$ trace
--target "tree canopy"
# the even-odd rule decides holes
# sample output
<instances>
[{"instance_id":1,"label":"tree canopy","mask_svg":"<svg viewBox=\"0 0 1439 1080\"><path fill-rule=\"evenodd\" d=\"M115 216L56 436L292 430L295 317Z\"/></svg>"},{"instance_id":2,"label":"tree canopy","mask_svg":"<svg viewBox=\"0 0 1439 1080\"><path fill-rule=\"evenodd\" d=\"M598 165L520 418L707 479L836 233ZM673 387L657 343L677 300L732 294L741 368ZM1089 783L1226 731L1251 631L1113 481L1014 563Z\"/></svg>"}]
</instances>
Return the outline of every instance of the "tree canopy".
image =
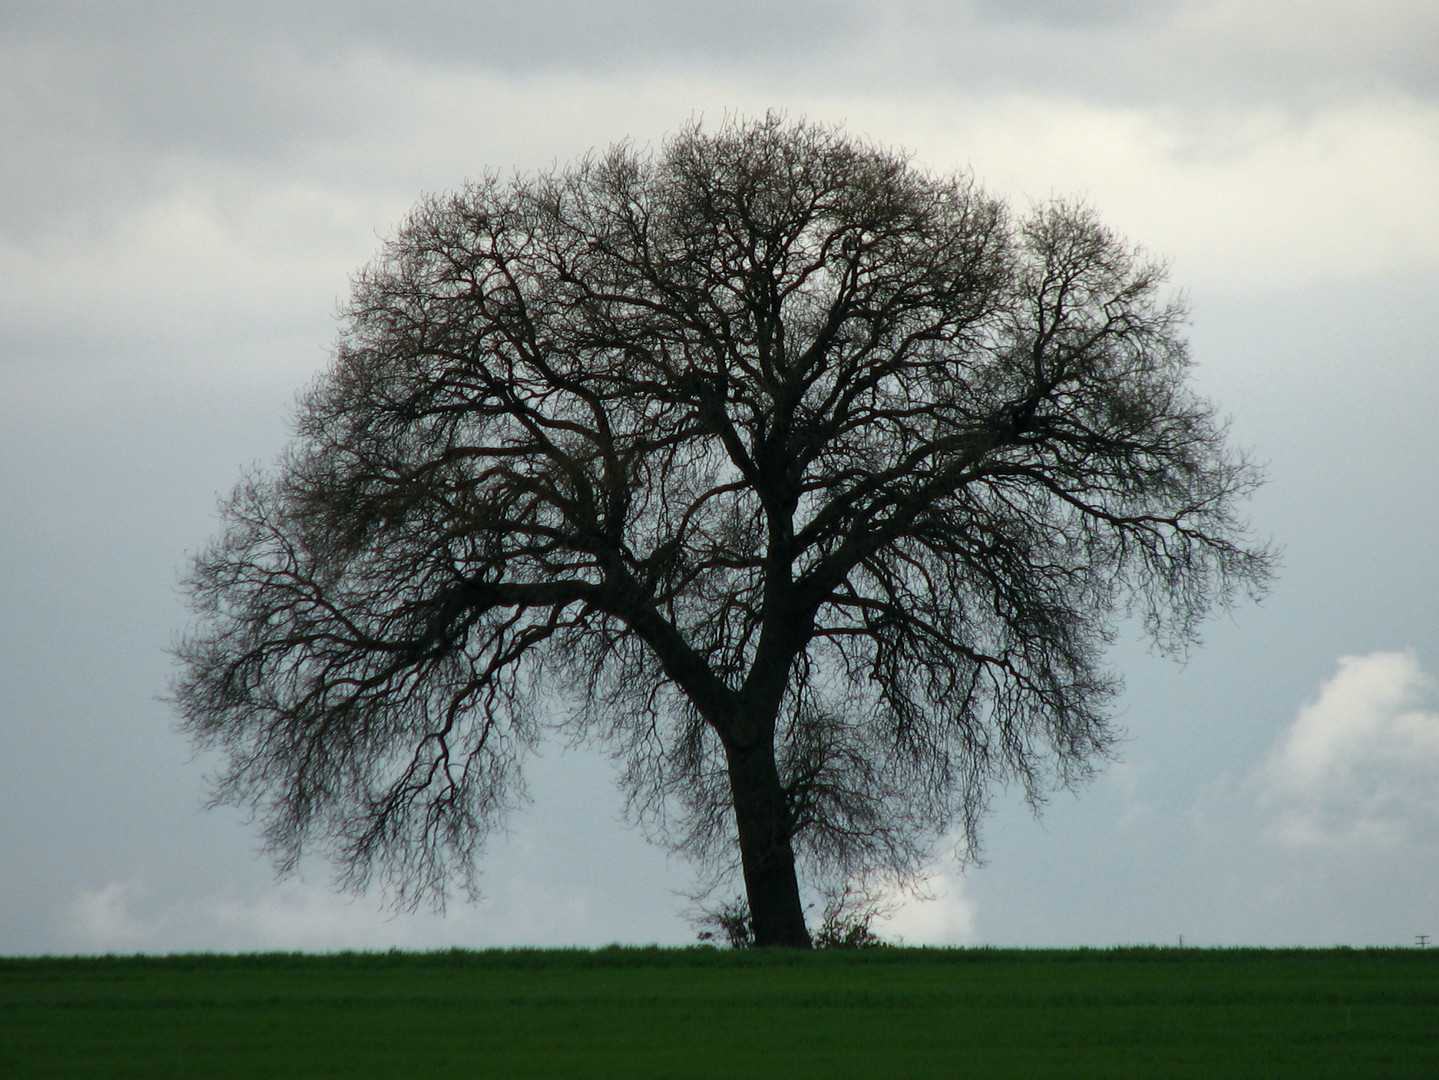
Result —
<instances>
[{"instance_id":1,"label":"tree canopy","mask_svg":"<svg viewBox=\"0 0 1439 1080\"><path fill-rule=\"evenodd\" d=\"M1164 291L1165 268L1116 237L1087 206L1054 200L1017 215L965 175L939 175L836 129L771 116L707 130L695 123L650 153L625 143L538 176L488 177L420 204L355 283L333 363L300 401L291 445L273 469L245 477L225 505L224 533L195 560L188 583L196 618L181 645L175 701L193 738L225 755L216 798L254 806L283 869L316 845L360 888L378 875L402 904L473 886L483 839L522 797L525 752L555 733L604 745L617 758L632 811L658 837L714 873L741 872L758 944L807 944L801 885L910 882L946 835L976 850L980 820L995 785L1019 783L1032 799L1086 779L1111 755L1116 678L1103 659L1121 621L1136 614L1161 648L1182 649L1208 610L1262 590L1273 560L1239 513L1260 476L1232 447L1214 407L1190 389L1184 306Z\"/></svg>"}]
</instances>

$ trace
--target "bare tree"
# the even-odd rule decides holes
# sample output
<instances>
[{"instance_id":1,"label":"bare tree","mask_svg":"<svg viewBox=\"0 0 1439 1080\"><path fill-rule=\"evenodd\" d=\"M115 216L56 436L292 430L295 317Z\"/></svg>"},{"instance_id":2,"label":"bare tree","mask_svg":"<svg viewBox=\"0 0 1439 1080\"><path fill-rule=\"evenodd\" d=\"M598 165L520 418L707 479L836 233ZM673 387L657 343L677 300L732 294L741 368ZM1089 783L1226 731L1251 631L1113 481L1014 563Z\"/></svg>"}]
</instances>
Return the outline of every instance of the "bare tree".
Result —
<instances>
[{"instance_id":1,"label":"bare tree","mask_svg":"<svg viewBox=\"0 0 1439 1080\"><path fill-rule=\"evenodd\" d=\"M1137 611L1162 648L1183 648L1208 609L1262 589L1273 560L1237 514L1259 476L1227 443L1214 409L1188 389L1183 307L1160 294L1164 271L1118 239L1085 207L1056 201L1017 218L965 176L937 176L833 129L771 117L707 131L694 124L652 154L624 145L536 178L486 179L421 204L355 284L334 363L300 402L293 443L273 471L245 478L226 504L224 534L196 560L188 583L197 617L181 646L176 702L197 744L226 753L216 799L254 806L282 871L317 844L357 888L380 876L400 904L472 887L482 839L522 794L521 759L548 732L604 743L619 760L633 813L701 866L742 869L756 944L808 945L800 882L911 881L941 836L960 831L971 848L992 787L1017 781L1037 803L1057 785L1079 784L1107 759L1114 737L1107 710L1118 684L1101 660L1120 620Z\"/></svg>"}]
</instances>

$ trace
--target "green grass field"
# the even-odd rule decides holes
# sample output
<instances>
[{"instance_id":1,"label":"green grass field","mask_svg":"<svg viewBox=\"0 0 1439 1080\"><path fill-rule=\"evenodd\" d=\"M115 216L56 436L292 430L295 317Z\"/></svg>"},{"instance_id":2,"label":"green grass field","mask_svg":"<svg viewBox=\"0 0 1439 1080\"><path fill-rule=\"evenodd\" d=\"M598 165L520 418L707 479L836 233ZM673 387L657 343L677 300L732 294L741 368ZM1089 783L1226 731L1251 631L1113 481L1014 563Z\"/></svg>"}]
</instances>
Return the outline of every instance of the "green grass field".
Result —
<instances>
[{"instance_id":1,"label":"green grass field","mask_svg":"<svg viewBox=\"0 0 1439 1080\"><path fill-rule=\"evenodd\" d=\"M616 948L596 951L519 951L361 954L0 959L0 1077L195 1077L574 1078L1233 1077L1356 1078L1439 1077L1439 950L883 950L810 954Z\"/></svg>"}]
</instances>

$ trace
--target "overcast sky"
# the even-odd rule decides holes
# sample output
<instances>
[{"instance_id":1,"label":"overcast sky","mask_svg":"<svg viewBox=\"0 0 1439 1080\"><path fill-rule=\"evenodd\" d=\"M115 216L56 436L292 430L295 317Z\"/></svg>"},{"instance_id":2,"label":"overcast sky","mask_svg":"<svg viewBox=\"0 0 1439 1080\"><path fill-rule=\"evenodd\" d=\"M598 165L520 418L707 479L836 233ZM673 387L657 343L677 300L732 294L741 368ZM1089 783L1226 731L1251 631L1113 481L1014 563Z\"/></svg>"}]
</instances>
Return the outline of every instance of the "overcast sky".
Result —
<instances>
[{"instance_id":1,"label":"overcast sky","mask_svg":"<svg viewBox=\"0 0 1439 1080\"><path fill-rule=\"evenodd\" d=\"M650 146L687 121L783 110L907 149L930 170L966 168L1017 205L1056 194L1086 197L1115 228L1169 260L1192 305L1196 379L1270 473L1252 516L1286 551L1270 600L1216 620L1184 666L1120 641L1122 760L1078 796L1058 795L1038 821L1012 794L997 793L979 869L937 861L929 901L908 903L881 932L913 944L1406 944L1439 930L1439 133L1439 7L1430 0L993 0L869 3L678 2L118 3L9 0L0 18L0 953L687 942L690 872L626 827L605 760L554 745L533 766L534 803L489 845L481 904L393 918L374 899L335 896L323 863L278 883L240 814L202 810L208 761L192 758L163 702L171 643L186 619L174 585L187 557L216 529L215 503L247 465L276 457L294 396L326 363L347 282L416 199L484 172L538 169L625 138Z\"/></svg>"}]
</instances>

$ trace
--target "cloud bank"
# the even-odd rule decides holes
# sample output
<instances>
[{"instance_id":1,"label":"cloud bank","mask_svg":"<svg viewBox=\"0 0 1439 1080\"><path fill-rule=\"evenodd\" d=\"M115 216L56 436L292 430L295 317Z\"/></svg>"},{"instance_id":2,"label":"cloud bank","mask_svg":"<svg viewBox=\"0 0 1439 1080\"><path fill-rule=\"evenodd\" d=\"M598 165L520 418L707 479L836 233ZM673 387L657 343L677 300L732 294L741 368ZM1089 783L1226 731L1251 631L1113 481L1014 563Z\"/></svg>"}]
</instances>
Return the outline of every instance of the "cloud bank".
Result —
<instances>
[{"instance_id":1,"label":"cloud bank","mask_svg":"<svg viewBox=\"0 0 1439 1080\"><path fill-rule=\"evenodd\" d=\"M291 878L259 893L224 892L187 896L168 895L141 877L123 877L76 891L57 915L57 937L66 949L91 955L203 951L229 952L424 949L525 945L598 947L616 939L614 917L601 894L603 882L548 881L543 872L526 877L514 873L493 882L493 893L482 905L454 903L446 911L386 912L377 896L340 894L325 882ZM647 927L656 939L675 943L676 927L658 924L651 918ZM644 940L642 931L630 940Z\"/></svg>"}]
</instances>

